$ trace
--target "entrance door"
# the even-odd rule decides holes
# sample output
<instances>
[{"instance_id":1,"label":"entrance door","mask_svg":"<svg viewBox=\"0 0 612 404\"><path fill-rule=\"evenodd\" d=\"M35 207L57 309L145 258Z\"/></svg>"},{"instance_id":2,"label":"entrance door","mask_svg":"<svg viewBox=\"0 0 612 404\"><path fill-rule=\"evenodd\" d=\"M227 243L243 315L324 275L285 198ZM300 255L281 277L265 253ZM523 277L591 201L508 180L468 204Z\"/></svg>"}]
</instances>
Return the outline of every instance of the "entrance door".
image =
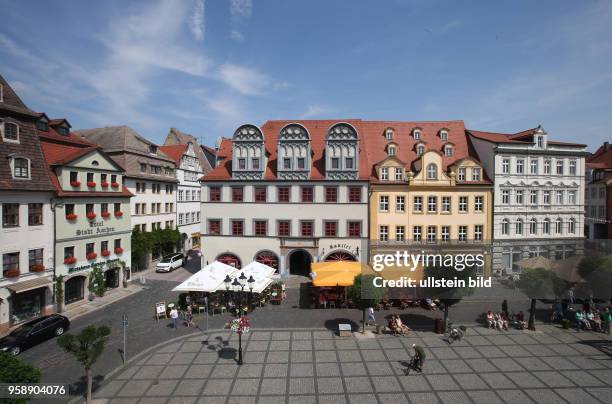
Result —
<instances>
[{"instance_id":1,"label":"entrance door","mask_svg":"<svg viewBox=\"0 0 612 404\"><path fill-rule=\"evenodd\" d=\"M304 276L308 276L310 272L310 265L312 261L311 255L307 252L303 250L296 250L291 253L289 257L289 262L290 274Z\"/></svg>"},{"instance_id":2,"label":"entrance door","mask_svg":"<svg viewBox=\"0 0 612 404\"><path fill-rule=\"evenodd\" d=\"M120 269L116 268L115 269L111 269L107 270L104 274L105 281L105 285L107 289L115 288L119 286L119 270Z\"/></svg>"},{"instance_id":3,"label":"entrance door","mask_svg":"<svg viewBox=\"0 0 612 404\"><path fill-rule=\"evenodd\" d=\"M84 299L84 284L85 278L81 276L77 276L69 279L65 282L64 289L65 289L64 298L65 304L69 304L76 301Z\"/></svg>"}]
</instances>

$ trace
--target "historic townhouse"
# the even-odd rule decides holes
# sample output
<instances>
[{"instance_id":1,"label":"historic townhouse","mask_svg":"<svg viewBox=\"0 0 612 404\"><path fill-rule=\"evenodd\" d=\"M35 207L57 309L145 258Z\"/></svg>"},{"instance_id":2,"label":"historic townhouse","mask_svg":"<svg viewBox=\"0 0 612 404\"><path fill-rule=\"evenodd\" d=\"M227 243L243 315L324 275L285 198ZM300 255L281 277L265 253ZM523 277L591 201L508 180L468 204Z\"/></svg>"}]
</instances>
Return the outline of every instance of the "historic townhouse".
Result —
<instances>
[{"instance_id":1,"label":"historic townhouse","mask_svg":"<svg viewBox=\"0 0 612 404\"><path fill-rule=\"evenodd\" d=\"M90 286L97 281L91 274L96 268L103 273L104 288L115 288L130 278L131 260L131 250L130 199L132 195L124 185L123 168L116 163L96 145L86 141L70 132L70 124L63 119L49 121L44 114L40 118L38 133L45 160L49 169L48 173L55 188L56 196L53 202L55 233L55 276L63 276L64 305L81 304L91 291Z\"/></svg>"},{"instance_id":2,"label":"historic townhouse","mask_svg":"<svg viewBox=\"0 0 612 404\"><path fill-rule=\"evenodd\" d=\"M366 122L361 125L368 140L367 149L373 167L371 179L370 206L370 224L371 254L393 254L396 250L417 254L421 252L447 254L485 254L485 266L476 268L480 273L489 274L492 213L492 184L487 178L481 165L470 150L462 121L432 122Z\"/></svg>"},{"instance_id":3,"label":"historic townhouse","mask_svg":"<svg viewBox=\"0 0 612 404\"><path fill-rule=\"evenodd\" d=\"M267 121L261 129L254 125L242 125L235 132L232 139L221 139L218 155L218 166L202 179L202 225L203 263L219 260L238 267L256 260L278 268L281 274L308 274L310 262L341 259L367 262L368 182L370 171L360 120L338 121Z\"/></svg>"},{"instance_id":4,"label":"historic townhouse","mask_svg":"<svg viewBox=\"0 0 612 404\"><path fill-rule=\"evenodd\" d=\"M612 238L612 147L609 142L604 142L604 144L593 154L587 158L587 179L585 199L585 235L588 239L593 240L609 239Z\"/></svg>"},{"instance_id":5,"label":"historic townhouse","mask_svg":"<svg viewBox=\"0 0 612 404\"><path fill-rule=\"evenodd\" d=\"M490 178L495 180L493 269L499 272L512 273L520 270L516 263L525 258L540 256L552 259L560 259L582 253L583 247L585 172L586 145L552 141L540 126L517 134L503 134L468 130L470 140Z\"/></svg>"},{"instance_id":6,"label":"historic townhouse","mask_svg":"<svg viewBox=\"0 0 612 404\"><path fill-rule=\"evenodd\" d=\"M157 145L146 139L132 129L126 126L116 126L84 130L77 132L81 137L101 146L108 155L121 166L125 168L125 185L134 196L131 201L131 226L143 232L149 232L153 230L176 227L176 206L175 193L177 181L175 175L176 166L174 161L159 149ZM134 263L138 270L148 267L149 262ZM159 259L159 251L154 250L151 259L155 260Z\"/></svg>"},{"instance_id":7,"label":"historic townhouse","mask_svg":"<svg viewBox=\"0 0 612 404\"><path fill-rule=\"evenodd\" d=\"M181 246L184 251L200 248L201 192L199 180L203 175L211 170L210 165L196 139L190 135L171 128L164 145L159 149L174 160L176 167L176 177L179 181L176 196L176 221L181 237Z\"/></svg>"},{"instance_id":8,"label":"historic townhouse","mask_svg":"<svg viewBox=\"0 0 612 404\"><path fill-rule=\"evenodd\" d=\"M36 131L39 115L27 107L4 79L0 75L0 210L2 214L2 221L0 225L0 255L2 259L2 273L0 279L0 334L6 332L9 328L22 322L53 311L52 286L52 277L54 268L53 255L53 223L51 207L54 189L49 178Z\"/></svg>"}]
</instances>

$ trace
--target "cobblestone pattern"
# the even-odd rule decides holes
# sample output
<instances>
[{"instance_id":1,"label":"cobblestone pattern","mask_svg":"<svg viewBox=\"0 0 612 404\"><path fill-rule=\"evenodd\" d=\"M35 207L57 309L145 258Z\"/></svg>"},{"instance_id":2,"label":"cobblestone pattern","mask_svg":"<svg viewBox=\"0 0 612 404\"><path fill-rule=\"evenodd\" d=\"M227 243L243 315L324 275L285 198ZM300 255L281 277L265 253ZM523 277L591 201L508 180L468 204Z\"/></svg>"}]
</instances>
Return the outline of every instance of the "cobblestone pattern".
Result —
<instances>
[{"instance_id":1,"label":"cobblestone pattern","mask_svg":"<svg viewBox=\"0 0 612 404\"><path fill-rule=\"evenodd\" d=\"M465 339L449 346L442 336L427 332L416 332L406 337L387 336L367 339L341 338L326 330L255 330L243 337L244 365L236 365L237 336L227 332L187 338L167 345L140 358L106 382L94 395L102 402L123 403L291 403L435 403L439 402L466 403L608 403L612 401L612 359L597 347L612 344L612 339L601 334L564 331L552 326L541 326L539 332L511 331L506 333L480 328L470 329ZM405 372L413 342L426 347L427 355L423 373Z\"/></svg>"}]
</instances>

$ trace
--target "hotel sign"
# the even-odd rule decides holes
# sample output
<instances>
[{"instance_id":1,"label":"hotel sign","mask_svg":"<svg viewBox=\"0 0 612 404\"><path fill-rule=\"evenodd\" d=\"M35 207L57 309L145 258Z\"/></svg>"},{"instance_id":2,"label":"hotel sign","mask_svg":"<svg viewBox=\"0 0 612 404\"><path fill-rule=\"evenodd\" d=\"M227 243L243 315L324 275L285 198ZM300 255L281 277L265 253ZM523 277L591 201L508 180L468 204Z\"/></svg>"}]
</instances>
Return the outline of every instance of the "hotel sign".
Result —
<instances>
[{"instance_id":1,"label":"hotel sign","mask_svg":"<svg viewBox=\"0 0 612 404\"><path fill-rule=\"evenodd\" d=\"M90 236L111 233L115 232L115 227L109 227L105 226L103 221L95 222L93 221L89 223L90 228L83 230L76 230L76 236Z\"/></svg>"},{"instance_id":2,"label":"hotel sign","mask_svg":"<svg viewBox=\"0 0 612 404\"><path fill-rule=\"evenodd\" d=\"M114 264L119 262L119 259L113 259L104 262L100 262L74 267L69 268L68 273L73 273L82 271L92 269L96 267L103 267L103 265L107 265L107 267L109 267Z\"/></svg>"}]
</instances>

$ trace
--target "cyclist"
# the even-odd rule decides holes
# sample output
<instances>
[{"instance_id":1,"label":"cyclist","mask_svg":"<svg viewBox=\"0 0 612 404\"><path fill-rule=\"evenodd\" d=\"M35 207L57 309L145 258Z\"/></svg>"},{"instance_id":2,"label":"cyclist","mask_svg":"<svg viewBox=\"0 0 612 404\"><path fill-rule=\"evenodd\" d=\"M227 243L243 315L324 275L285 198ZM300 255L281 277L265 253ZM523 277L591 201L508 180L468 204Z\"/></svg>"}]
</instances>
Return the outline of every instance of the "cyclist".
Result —
<instances>
[{"instance_id":1,"label":"cyclist","mask_svg":"<svg viewBox=\"0 0 612 404\"><path fill-rule=\"evenodd\" d=\"M426 357L425 352L422 346L414 344L412 346L414 350L414 352L413 363L416 369L420 372L422 372L423 367L425 358Z\"/></svg>"}]
</instances>

